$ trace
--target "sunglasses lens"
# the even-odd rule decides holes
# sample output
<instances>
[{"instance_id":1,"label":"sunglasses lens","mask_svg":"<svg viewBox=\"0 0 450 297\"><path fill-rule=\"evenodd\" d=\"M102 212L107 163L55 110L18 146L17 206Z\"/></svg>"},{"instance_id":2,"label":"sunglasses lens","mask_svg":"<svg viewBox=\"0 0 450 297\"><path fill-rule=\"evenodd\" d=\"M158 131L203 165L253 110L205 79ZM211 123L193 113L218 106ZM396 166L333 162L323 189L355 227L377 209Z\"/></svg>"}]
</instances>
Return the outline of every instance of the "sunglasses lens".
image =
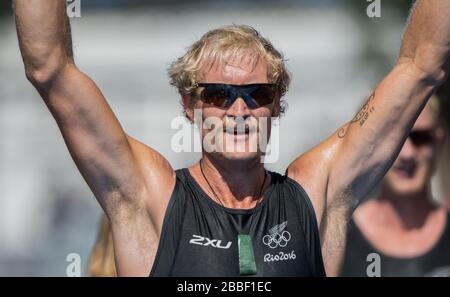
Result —
<instances>
[{"instance_id":1,"label":"sunglasses lens","mask_svg":"<svg viewBox=\"0 0 450 297\"><path fill-rule=\"evenodd\" d=\"M433 141L433 135L431 131L414 131L410 133L409 137L414 145L419 147L421 146L430 145Z\"/></svg>"},{"instance_id":2,"label":"sunglasses lens","mask_svg":"<svg viewBox=\"0 0 450 297\"><path fill-rule=\"evenodd\" d=\"M202 101L208 104L211 104L217 107L226 107L228 97L228 93L224 87L222 86L208 86L202 91L201 96Z\"/></svg>"},{"instance_id":3,"label":"sunglasses lens","mask_svg":"<svg viewBox=\"0 0 450 297\"><path fill-rule=\"evenodd\" d=\"M200 86L204 87L201 93L201 100L206 103L221 108L228 108L238 97L242 96L248 100L250 99L252 102L246 101L250 108L256 108L270 104L274 101L275 95L275 91L273 85L262 84L260 85L256 84L252 85L238 86L219 84L201 84Z\"/></svg>"},{"instance_id":4,"label":"sunglasses lens","mask_svg":"<svg viewBox=\"0 0 450 297\"><path fill-rule=\"evenodd\" d=\"M275 92L273 88L269 86L265 86L264 85L260 86L249 94L254 100L257 104L259 106L264 106L270 104L274 101L275 96Z\"/></svg>"}]
</instances>

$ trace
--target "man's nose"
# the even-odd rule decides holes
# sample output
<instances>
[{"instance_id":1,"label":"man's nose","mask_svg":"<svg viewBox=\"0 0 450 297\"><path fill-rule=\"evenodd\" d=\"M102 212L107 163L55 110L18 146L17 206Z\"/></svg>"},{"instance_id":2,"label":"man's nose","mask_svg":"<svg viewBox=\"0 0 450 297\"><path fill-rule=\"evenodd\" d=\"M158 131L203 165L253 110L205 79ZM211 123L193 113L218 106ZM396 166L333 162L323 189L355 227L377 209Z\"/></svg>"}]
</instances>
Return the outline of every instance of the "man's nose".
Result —
<instances>
[{"instance_id":1,"label":"man's nose","mask_svg":"<svg viewBox=\"0 0 450 297\"><path fill-rule=\"evenodd\" d=\"M406 159L408 160L414 158L417 153L417 149L415 145L414 145L409 137L408 137L402 148L402 149L399 155L399 158Z\"/></svg>"},{"instance_id":2,"label":"man's nose","mask_svg":"<svg viewBox=\"0 0 450 297\"><path fill-rule=\"evenodd\" d=\"M227 111L227 115L230 116L246 118L252 114L250 114L250 110L249 108L242 97L238 97L228 109Z\"/></svg>"}]
</instances>

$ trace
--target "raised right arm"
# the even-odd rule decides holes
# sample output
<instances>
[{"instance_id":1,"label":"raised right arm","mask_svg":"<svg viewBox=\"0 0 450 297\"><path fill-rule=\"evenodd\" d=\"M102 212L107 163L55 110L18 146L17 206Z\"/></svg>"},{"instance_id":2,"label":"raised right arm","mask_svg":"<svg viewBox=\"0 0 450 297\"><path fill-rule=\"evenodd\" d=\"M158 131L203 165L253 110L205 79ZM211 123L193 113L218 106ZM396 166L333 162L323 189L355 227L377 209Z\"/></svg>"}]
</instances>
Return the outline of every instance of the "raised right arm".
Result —
<instances>
[{"instance_id":1,"label":"raised right arm","mask_svg":"<svg viewBox=\"0 0 450 297\"><path fill-rule=\"evenodd\" d=\"M167 161L155 151L127 136L98 88L93 81L76 67L73 56L69 20L66 13L66 1L58 0L15 0L15 13L18 36L27 77L36 88L58 124L71 155L82 175L114 225L116 219L124 223L123 216L132 217L142 212L144 216L148 214L156 229L160 227L169 196L174 184L174 173Z\"/></svg>"}]
</instances>

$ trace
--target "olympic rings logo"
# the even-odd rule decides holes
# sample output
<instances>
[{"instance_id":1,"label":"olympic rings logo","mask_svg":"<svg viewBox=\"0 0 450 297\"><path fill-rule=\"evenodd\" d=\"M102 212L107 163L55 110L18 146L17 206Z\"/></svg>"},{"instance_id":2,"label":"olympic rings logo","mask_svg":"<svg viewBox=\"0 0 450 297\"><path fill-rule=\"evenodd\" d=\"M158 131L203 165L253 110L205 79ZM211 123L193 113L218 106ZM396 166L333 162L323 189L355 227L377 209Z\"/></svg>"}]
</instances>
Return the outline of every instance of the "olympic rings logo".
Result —
<instances>
[{"instance_id":1,"label":"olympic rings logo","mask_svg":"<svg viewBox=\"0 0 450 297\"><path fill-rule=\"evenodd\" d=\"M273 249L277 248L278 247L285 247L290 240L291 238L291 234L287 231L283 231L281 234L277 233L269 235L265 235L262 240L264 244L268 246Z\"/></svg>"}]
</instances>

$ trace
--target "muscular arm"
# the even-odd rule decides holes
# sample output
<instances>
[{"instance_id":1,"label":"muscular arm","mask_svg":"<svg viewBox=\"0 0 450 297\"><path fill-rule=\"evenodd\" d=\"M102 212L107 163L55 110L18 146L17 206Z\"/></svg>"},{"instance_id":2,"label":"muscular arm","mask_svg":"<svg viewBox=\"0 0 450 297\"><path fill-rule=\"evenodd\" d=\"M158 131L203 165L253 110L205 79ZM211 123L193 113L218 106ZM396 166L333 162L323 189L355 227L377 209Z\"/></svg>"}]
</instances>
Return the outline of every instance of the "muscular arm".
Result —
<instances>
[{"instance_id":1,"label":"muscular arm","mask_svg":"<svg viewBox=\"0 0 450 297\"><path fill-rule=\"evenodd\" d=\"M118 265L119 274L146 274L149 267L143 266L145 257L141 258L139 253L147 248L148 242L137 232L158 232L161 228L163 217L169 196L174 184L174 173L167 161L156 152L127 136L98 88L93 81L76 67L73 56L69 21L66 12L66 2L61 0L15 0L15 12L18 36L27 77L36 88L58 124L68 148L79 170L110 219L112 224L117 254L136 253L136 257L128 257L127 265ZM135 242L135 247L126 251L120 244L125 241ZM126 267L141 267L141 271L127 271Z\"/></svg>"},{"instance_id":2,"label":"muscular arm","mask_svg":"<svg viewBox=\"0 0 450 297\"><path fill-rule=\"evenodd\" d=\"M337 273L339 261L335 260L342 256L342 246L347 214L351 204L355 204L367 195L374 185L379 182L394 161L415 121L429 98L446 77L449 71L450 35L450 0L418 0L405 33L397 63L393 69L376 88L366 103L353 120L345 125L326 141L291 164L288 172L293 178L306 185L312 199L320 225L327 272L331 274ZM308 166L310 158L321 159L321 170L314 169L317 163ZM303 171L314 170L313 180Z\"/></svg>"}]
</instances>

